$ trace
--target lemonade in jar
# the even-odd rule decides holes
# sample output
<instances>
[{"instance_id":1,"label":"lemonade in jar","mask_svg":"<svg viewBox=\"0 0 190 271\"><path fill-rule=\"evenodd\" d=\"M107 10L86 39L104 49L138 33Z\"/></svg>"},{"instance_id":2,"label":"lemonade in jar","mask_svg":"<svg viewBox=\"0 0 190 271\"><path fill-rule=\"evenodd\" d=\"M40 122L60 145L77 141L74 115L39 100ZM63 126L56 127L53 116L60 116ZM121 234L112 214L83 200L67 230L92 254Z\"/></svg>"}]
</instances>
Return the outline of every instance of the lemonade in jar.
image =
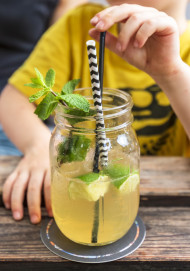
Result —
<instances>
[{"instance_id":1,"label":"lemonade in jar","mask_svg":"<svg viewBox=\"0 0 190 271\"><path fill-rule=\"evenodd\" d=\"M92 89L76 89L74 94L80 94L86 97L91 105L91 110L90 114L83 114L76 110L69 110L65 107L61 105L56 108L55 120L56 126L52 134L50 145L51 175L51 189L52 205L54 218L58 227L64 235L74 242L86 245L94 246L105 245L113 242L119 239L126 234L134 222L138 211L139 203L139 158L140 154L139 147L136 136L131 124L133 119L131 112L132 102L130 95L119 90L115 89L104 89L102 98L103 112L105 127L97 131L96 122L96 113L93 106L92 95ZM107 151L107 164L103 167L97 159L97 145L101 146L97 139L97 133L105 132ZM98 170L94 170L95 163L99 163Z\"/></svg>"}]
</instances>

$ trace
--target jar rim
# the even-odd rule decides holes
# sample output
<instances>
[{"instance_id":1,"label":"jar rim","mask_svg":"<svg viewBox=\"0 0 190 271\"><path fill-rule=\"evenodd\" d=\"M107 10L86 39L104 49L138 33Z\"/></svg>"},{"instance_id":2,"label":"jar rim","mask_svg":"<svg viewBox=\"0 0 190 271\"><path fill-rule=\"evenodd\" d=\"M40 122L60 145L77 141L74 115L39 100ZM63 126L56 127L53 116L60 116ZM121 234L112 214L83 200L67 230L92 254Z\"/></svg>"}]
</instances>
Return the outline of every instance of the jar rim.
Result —
<instances>
[{"instance_id":1,"label":"jar rim","mask_svg":"<svg viewBox=\"0 0 190 271\"><path fill-rule=\"evenodd\" d=\"M105 99L105 95L117 93L116 97L123 99L124 103L120 105L109 108L102 107L102 111L105 119L112 118L116 116L122 115L127 112L132 110L133 102L130 94L119 89L105 87L104 89L103 87L103 100ZM96 114L89 116L79 116L70 114L66 114L68 113L62 111L60 113L60 108L63 108L67 110L70 109L74 109L63 105L59 105L58 103L58 107L55 110L56 114L62 115L64 117L80 119L86 118L84 119L89 120L95 119L94 118ZM93 89L91 87L87 87L85 88L78 88L73 91L75 92L77 92L91 90ZM84 96L89 100L93 100L92 94L91 96ZM95 110L95 108L94 106L89 108ZM109 114L109 110L110 112L117 111ZM106 115L104 114L105 112L106 114Z\"/></svg>"},{"instance_id":2,"label":"jar rim","mask_svg":"<svg viewBox=\"0 0 190 271\"><path fill-rule=\"evenodd\" d=\"M103 95L107 94L106 93L105 91L109 90L114 91L120 94L120 97L126 97L124 98L128 100L128 102L119 106L116 106L110 109L108 108L102 108L102 110L103 112L111 110L120 109L128 105L132 108L133 105L131 95L128 93L123 91L123 90L112 88L104 87L103 90ZM89 90L93 88L89 87L87 88L81 88L75 89L75 91L82 90Z\"/></svg>"}]
</instances>

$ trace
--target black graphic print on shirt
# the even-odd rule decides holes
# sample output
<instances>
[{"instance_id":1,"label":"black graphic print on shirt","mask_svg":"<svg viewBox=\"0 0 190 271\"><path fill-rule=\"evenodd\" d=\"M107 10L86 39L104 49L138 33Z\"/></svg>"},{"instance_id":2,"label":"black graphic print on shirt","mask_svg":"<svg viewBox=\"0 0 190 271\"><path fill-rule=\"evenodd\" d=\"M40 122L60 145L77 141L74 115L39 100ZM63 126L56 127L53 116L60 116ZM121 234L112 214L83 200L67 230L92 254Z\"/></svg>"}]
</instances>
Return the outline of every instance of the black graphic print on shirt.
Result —
<instances>
[{"instance_id":1,"label":"black graphic print on shirt","mask_svg":"<svg viewBox=\"0 0 190 271\"><path fill-rule=\"evenodd\" d=\"M159 153L164 154L168 149L169 145L173 145L173 137L176 132L172 131L177 119L175 114L173 111L167 98L160 88L156 85L152 85L144 89L138 89L126 88L121 90L126 91L132 96L134 105L132 111L134 118L134 127L138 136L141 148L141 154L151 155L155 155Z\"/></svg>"}]
</instances>

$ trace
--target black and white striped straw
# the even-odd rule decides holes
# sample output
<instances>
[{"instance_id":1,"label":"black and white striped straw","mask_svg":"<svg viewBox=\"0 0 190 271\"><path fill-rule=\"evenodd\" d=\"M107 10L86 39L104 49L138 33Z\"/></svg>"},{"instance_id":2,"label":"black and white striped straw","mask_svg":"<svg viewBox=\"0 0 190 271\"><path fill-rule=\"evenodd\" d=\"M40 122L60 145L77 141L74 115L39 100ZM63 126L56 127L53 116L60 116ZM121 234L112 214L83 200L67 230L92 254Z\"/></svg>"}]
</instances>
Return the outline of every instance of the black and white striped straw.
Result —
<instances>
[{"instance_id":1,"label":"black and white striped straw","mask_svg":"<svg viewBox=\"0 0 190 271\"><path fill-rule=\"evenodd\" d=\"M96 51L95 42L94 40L90 40L86 42L89 64L91 80L92 91L93 95L94 105L97 112L96 117L96 130L98 139L99 151L99 155L101 166L107 166L108 160L108 149L105 130L104 132L105 127L102 108L102 104L101 93L99 76L97 60L97 56Z\"/></svg>"}]
</instances>

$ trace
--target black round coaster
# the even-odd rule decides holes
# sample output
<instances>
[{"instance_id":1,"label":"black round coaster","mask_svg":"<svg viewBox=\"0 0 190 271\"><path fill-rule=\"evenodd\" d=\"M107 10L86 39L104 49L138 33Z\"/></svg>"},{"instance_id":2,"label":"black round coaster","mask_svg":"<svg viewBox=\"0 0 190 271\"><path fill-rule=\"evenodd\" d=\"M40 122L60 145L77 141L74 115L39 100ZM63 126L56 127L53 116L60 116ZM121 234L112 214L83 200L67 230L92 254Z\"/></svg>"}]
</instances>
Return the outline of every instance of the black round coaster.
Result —
<instances>
[{"instance_id":1,"label":"black round coaster","mask_svg":"<svg viewBox=\"0 0 190 271\"><path fill-rule=\"evenodd\" d=\"M146 230L144 224L139 216L137 216L135 222L125 236L119 240L111 244L103 246L87 246L75 243L64 236L58 228L54 220L54 219L42 221L41 234L41 238L45 246L51 251L61 257L72 261L84 263L100 263L112 261L119 259L130 254L136 250L140 246L144 240L146 234Z\"/></svg>"}]
</instances>

